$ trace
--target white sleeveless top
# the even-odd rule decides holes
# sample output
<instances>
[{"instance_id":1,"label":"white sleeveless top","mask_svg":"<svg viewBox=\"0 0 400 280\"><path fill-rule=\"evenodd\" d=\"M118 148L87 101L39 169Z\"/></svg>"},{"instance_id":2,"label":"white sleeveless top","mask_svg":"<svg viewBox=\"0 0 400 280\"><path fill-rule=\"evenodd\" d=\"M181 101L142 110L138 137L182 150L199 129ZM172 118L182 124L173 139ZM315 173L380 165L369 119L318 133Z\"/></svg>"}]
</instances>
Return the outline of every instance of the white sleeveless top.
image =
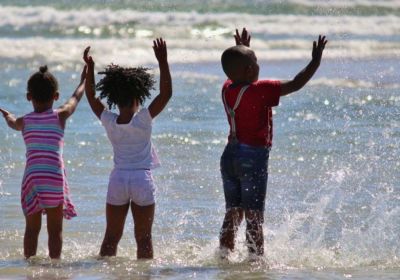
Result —
<instances>
[{"instance_id":1,"label":"white sleeveless top","mask_svg":"<svg viewBox=\"0 0 400 280\"><path fill-rule=\"evenodd\" d=\"M114 168L117 169L133 170L142 169L153 169L160 166L159 160L151 141L152 125L152 118L147 108L143 108L132 117L131 121L127 124L117 124L118 115L105 109L101 115L101 124L105 127L108 137L112 144L114 155Z\"/></svg>"}]
</instances>

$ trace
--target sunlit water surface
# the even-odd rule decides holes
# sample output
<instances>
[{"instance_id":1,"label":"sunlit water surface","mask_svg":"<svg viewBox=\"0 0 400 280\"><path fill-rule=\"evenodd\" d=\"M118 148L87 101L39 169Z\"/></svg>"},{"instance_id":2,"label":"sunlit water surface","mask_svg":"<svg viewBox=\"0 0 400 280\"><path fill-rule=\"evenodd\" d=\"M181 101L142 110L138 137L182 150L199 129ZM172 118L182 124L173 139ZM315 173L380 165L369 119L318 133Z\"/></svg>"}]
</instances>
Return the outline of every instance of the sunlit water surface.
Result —
<instances>
[{"instance_id":1,"label":"sunlit water surface","mask_svg":"<svg viewBox=\"0 0 400 280\"><path fill-rule=\"evenodd\" d=\"M25 161L25 150L21 135L0 122L0 279L189 279L398 279L400 275L400 123L399 66L400 32L399 7L395 1L371 10L371 3L367 2L358 10L367 14L361 14L350 4L347 14L341 14L343 2L335 1L330 8L323 4L315 11L310 0L287 5L284 16L271 15L242 14L239 6L224 14L194 12L185 6L179 12L169 13L157 4L149 14L134 11L133 3L126 11L118 1L109 2L110 11L101 5L96 6L95 15L86 12L87 6L52 5L44 0L38 6L16 7L2 6L0 25L1 42L0 55L0 106L20 115L30 112L32 106L24 98L27 77L42 64L47 64L60 81L61 104L72 92L79 78L81 50L90 43L99 69L110 62L150 66L158 76L151 48L151 38L162 34L168 41L174 87L174 95L166 110L154 121L153 140L162 161L162 167L154 171L157 187L156 215L153 232L155 259L151 261L136 261L132 218L128 218L117 258L101 259L97 257L105 227L105 200L108 178L112 165L112 151L104 131L84 99L69 122L66 131L64 156L72 195L79 216L64 223L64 244L62 261L52 264L47 258L47 237L44 226L40 238L38 256L28 261L23 260L22 243L24 231L24 220L20 205L20 187ZM253 46L260 60L261 76L273 79L290 79L309 62L311 51L311 42L318 33L324 33L330 38L321 67L311 82L299 92L281 99L280 107L274 108L274 144L270 157L268 190L265 217L266 256L258 261L249 262L244 242L244 227L240 229L236 251L227 262L220 261L216 253L219 231L224 213L224 201L219 169L219 158L225 145L228 128L220 97L220 88L225 78L219 64L220 51L232 44L231 31L245 24L253 31ZM139 1L138 11L148 7ZM221 2L215 1L217 9L225 7ZM257 7L258 1L249 2Z\"/></svg>"}]
</instances>

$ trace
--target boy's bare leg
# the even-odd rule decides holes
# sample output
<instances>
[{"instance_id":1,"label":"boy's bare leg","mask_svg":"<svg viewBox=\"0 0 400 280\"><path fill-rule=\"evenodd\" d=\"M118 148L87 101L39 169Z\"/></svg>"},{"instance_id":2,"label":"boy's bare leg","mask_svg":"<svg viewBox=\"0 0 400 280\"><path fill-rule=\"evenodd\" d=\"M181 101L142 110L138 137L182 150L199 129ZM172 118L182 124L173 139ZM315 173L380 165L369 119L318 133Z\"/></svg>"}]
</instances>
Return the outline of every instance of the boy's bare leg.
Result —
<instances>
[{"instance_id":1,"label":"boy's bare leg","mask_svg":"<svg viewBox=\"0 0 400 280\"><path fill-rule=\"evenodd\" d=\"M102 243L100 252L100 256L116 256L118 244L122 236L125 222L129 207L129 204L118 206L112 205L107 203L106 208L106 219L107 223L105 235L104 239Z\"/></svg>"},{"instance_id":2,"label":"boy's bare leg","mask_svg":"<svg viewBox=\"0 0 400 280\"><path fill-rule=\"evenodd\" d=\"M63 203L54 208L46 208L47 220L48 242L49 256L53 259L59 259L61 255L62 247L62 238L63 216Z\"/></svg>"},{"instance_id":3,"label":"boy's bare leg","mask_svg":"<svg viewBox=\"0 0 400 280\"><path fill-rule=\"evenodd\" d=\"M137 245L137 259L153 259L152 233L152 227L154 218L155 208L155 204L147 206L140 206L131 201L131 209L134 221L134 229L135 237Z\"/></svg>"},{"instance_id":4,"label":"boy's bare leg","mask_svg":"<svg viewBox=\"0 0 400 280\"><path fill-rule=\"evenodd\" d=\"M26 259L30 258L31 256L35 256L37 251L38 239L41 227L41 218L42 214L43 213L39 212L28 216L25 216L26 225L25 229L24 238L24 255Z\"/></svg>"},{"instance_id":5,"label":"boy's bare leg","mask_svg":"<svg viewBox=\"0 0 400 280\"><path fill-rule=\"evenodd\" d=\"M260 255L260 256L264 254L264 245L263 228L262 229L263 222L263 211L247 210L245 211L246 221L246 240L249 252L253 254Z\"/></svg>"},{"instance_id":6,"label":"boy's bare leg","mask_svg":"<svg viewBox=\"0 0 400 280\"><path fill-rule=\"evenodd\" d=\"M236 232L241 223L243 219L243 209L241 208L232 208L227 210L225 216L221 230L220 235L220 249L222 249L226 248L232 251L234 250Z\"/></svg>"}]
</instances>

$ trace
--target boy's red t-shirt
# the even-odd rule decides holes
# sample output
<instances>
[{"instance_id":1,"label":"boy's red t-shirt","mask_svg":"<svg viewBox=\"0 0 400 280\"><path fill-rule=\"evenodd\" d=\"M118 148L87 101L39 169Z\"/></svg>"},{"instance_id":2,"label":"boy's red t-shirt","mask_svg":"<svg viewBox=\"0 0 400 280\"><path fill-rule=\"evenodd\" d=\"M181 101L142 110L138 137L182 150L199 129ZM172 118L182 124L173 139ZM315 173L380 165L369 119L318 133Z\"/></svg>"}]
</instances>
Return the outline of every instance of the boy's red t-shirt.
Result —
<instances>
[{"instance_id":1,"label":"boy's red t-shirt","mask_svg":"<svg viewBox=\"0 0 400 280\"><path fill-rule=\"evenodd\" d=\"M266 146L268 147L272 145L273 130L272 111L271 107L279 105L281 89L281 85L280 81L260 80L251 84L247 89L243 95L239 105L235 112L236 136L239 142L245 144L253 146ZM232 80L228 80L223 84L222 94L225 94L226 101L228 104L229 108L233 108L240 90L245 84L233 84ZM232 137L231 132L232 127L231 122L230 115L226 111L230 127L229 141Z\"/></svg>"}]
</instances>

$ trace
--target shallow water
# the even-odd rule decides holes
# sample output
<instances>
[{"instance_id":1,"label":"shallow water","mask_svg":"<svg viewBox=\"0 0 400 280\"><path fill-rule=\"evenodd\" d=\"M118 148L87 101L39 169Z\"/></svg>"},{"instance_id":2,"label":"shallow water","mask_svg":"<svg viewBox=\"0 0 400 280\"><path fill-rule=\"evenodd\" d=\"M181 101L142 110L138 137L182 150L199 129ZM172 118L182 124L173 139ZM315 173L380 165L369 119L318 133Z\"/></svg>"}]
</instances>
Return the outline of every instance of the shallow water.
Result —
<instances>
[{"instance_id":1,"label":"shallow water","mask_svg":"<svg viewBox=\"0 0 400 280\"><path fill-rule=\"evenodd\" d=\"M52 265L47 258L47 239L44 226L40 238L38 256L27 263L22 257L22 244L24 221L19 201L20 184L25 160L25 150L21 135L0 123L0 279L185 279L189 278L210 279L398 279L400 275L400 172L399 150L400 140L399 54L399 6L394 2L366 15L352 13L340 14L341 1L332 2L330 7L323 4L315 14L310 1L298 1L282 16L267 14L260 16L240 14L240 7L225 14L193 12L189 9L171 13L156 5L149 14L120 9L122 4L117 1L97 6L95 16L82 7L60 6L53 7L46 1L35 7L3 7L0 11L0 44L0 105L19 115L29 112L32 106L24 99L26 78L41 64L47 63L60 81L61 100L58 105L71 94L79 76L81 51L88 44L92 45L98 69L110 62L156 67L150 46L152 37L163 34L168 41L175 94L165 111L154 121L153 140L162 161L162 167L154 171L157 187L157 205L154 232L155 260L146 262L136 260L132 220L128 218L124 236L116 258L98 260L97 256L105 226L104 207L108 176L112 166L111 148L104 131L84 99L67 125L64 155L72 196L80 216L64 223L63 260ZM255 23L247 26L253 32L253 46L260 60L261 76L276 79L289 79L307 64L311 54L310 43L319 32L325 32L330 40L323 63L313 79L302 91L281 99L280 107L274 108L274 144L270 158L265 228L266 256L257 262L249 262L244 243L244 227L239 230L237 250L228 263L217 259L218 235L224 212L224 202L219 171L219 158L225 144L228 129L219 92L225 78L218 63L221 51L233 43L229 33L250 19ZM95 31L90 25L108 27L115 31ZM358 9L365 11L375 4L368 2Z\"/></svg>"}]
</instances>

